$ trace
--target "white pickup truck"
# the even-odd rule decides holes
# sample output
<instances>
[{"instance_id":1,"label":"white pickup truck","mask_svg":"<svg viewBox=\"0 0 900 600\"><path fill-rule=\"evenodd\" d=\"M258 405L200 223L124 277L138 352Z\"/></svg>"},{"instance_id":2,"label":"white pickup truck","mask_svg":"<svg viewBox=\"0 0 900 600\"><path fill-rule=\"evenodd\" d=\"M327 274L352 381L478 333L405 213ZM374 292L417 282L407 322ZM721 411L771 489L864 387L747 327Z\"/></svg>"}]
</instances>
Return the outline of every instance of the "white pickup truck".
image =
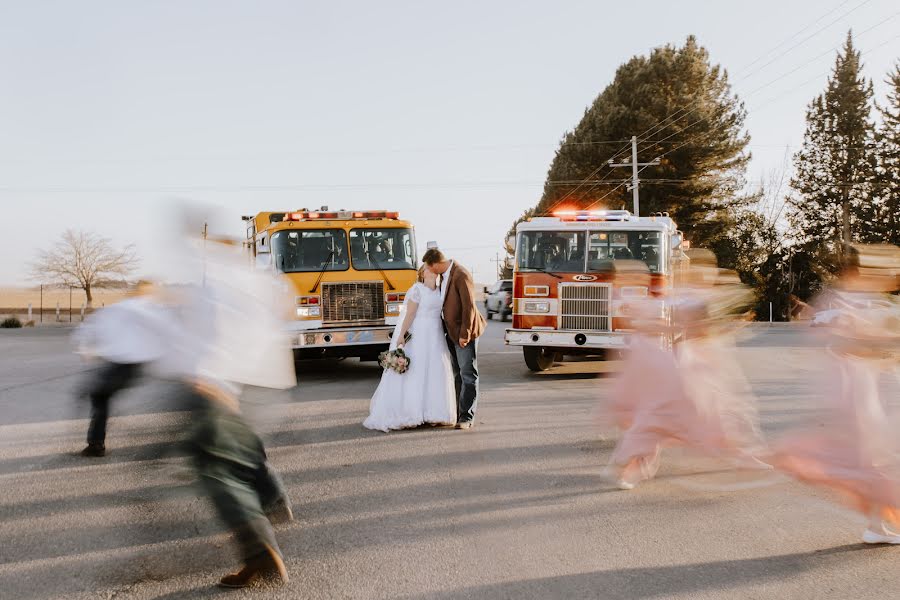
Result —
<instances>
[{"instance_id":1,"label":"white pickup truck","mask_svg":"<svg viewBox=\"0 0 900 600\"><path fill-rule=\"evenodd\" d=\"M506 279L497 281L491 286L484 288L485 298L485 306L487 317L490 320L494 314L499 314L503 322L512 314L513 280Z\"/></svg>"}]
</instances>

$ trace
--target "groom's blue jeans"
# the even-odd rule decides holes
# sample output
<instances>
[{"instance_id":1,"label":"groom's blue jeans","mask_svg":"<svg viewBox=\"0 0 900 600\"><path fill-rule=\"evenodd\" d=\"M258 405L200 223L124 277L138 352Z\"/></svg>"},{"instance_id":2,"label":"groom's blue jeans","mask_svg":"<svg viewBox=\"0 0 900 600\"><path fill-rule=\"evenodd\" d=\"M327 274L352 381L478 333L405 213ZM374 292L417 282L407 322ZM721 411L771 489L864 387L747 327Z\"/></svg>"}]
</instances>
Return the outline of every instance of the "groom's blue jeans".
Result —
<instances>
[{"instance_id":1,"label":"groom's blue jeans","mask_svg":"<svg viewBox=\"0 0 900 600\"><path fill-rule=\"evenodd\" d=\"M457 422L473 422L477 405L479 385L478 381L477 358L477 339L472 341L465 347L459 346L458 342L447 339L450 350L455 378L455 384L457 395Z\"/></svg>"}]
</instances>

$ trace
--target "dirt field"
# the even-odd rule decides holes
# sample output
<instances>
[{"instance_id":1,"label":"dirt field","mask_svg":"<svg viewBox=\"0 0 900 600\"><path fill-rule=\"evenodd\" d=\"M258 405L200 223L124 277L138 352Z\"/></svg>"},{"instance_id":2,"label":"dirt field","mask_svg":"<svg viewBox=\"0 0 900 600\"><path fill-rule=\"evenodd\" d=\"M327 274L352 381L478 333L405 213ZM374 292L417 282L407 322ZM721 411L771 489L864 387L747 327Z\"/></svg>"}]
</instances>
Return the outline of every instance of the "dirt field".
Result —
<instances>
[{"instance_id":1,"label":"dirt field","mask_svg":"<svg viewBox=\"0 0 900 600\"><path fill-rule=\"evenodd\" d=\"M16 287L0 287L0 318L8 316L16 316L25 322L28 311L28 304L32 303L32 314L36 324L40 325L40 317L41 295L40 288ZM69 289L45 288L43 292L43 324L53 324L56 320L56 307L58 302L60 309L60 321L69 323ZM95 290L93 294L93 308L100 308L105 305L113 303L124 297L124 290ZM80 309L85 300L85 292L78 290L71 290L72 322L80 321Z\"/></svg>"}]
</instances>

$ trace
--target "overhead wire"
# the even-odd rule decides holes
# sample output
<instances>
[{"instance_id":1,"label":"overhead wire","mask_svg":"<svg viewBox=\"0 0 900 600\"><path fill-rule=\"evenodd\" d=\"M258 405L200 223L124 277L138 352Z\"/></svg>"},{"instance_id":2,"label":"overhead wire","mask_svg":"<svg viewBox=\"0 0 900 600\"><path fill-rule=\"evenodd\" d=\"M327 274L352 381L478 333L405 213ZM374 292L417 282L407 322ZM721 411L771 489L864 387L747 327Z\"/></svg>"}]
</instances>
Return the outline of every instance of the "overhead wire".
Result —
<instances>
[{"instance_id":1,"label":"overhead wire","mask_svg":"<svg viewBox=\"0 0 900 600\"><path fill-rule=\"evenodd\" d=\"M660 159L691 143L695 142L714 133L722 127L720 126L704 133L694 136L656 157ZM878 49L899 38L899 34L865 51L860 52L861 56ZM615 192L620 186L610 190L603 196L586 207L588 209L598 204ZM770 103L793 90L792 89L768 99L765 103L757 106L757 109ZM680 131L683 132L704 119L698 119ZM639 174L652 165L648 165L638 169ZM664 141L669 139L678 133L677 132L662 139ZM758 88L753 93L760 91L763 88ZM900 13L897 13L892 16L896 16Z\"/></svg>"},{"instance_id":2,"label":"overhead wire","mask_svg":"<svg viewBox=\"0 0 900 600\"><path fill-rule=\"evenodd\" d=\"M638 143L642 143L647 141L652 136L663 131L668 127L685 118L697 110L699 105L690 108L690 104L680 109L660 122L652 126L643 132L638 136ZM796 44L777 55L763 66L767 66L782 56L806 42L852 13L871 1L872 0L865 0L850 10L841 14L838 18L826 25L820 28ZM760 57L748 64L744 69L745 70L776 49L784 45L814 26L828 16L839 10L848 4L851 0L846 0L833 9L824 14L811 24L805 27L775 47L767 51ZM544 214L551 212L572 196L576 191L583 186L579 185L548 208L544 210ZM588 179L592 178L605 166L601 164L585 178ZM613 159L628 148L627 145L617 152L613 154ZM613 192L621 186L617 186L605 195L604 198L609 196ZM758 69L743 77L745 79L751 76L761 69ZM588 193L596 188L596 184L587 190ZM775 81L765 85L757 89L763 89ZM682 132L698 122L698 121L691 125L682 129ZM669 139L674 136L671 135L666 137L663 141ZM669 120L677 116L673 122ZM656 145L661 142L655 141ZM884 22L875 25L878 26ZM666 121L670 121L667 125Z\"/></svg>"},{"instance_id":3,"label":"overhead wire","mask_svg":"<svg viewBox=\"0 0 900 600\"><path fill-rule=\"evenodd\" d=\"M664 119L657 126L653 126L639 136L640 139L660 132L670 125L674 124L697 110L697 106L691 109L689 104ZM865 0L863 2L846 12L830 23L818 29L812 34L790 48L772 58L764 67L769 65L789 52L803 44L871 1ZM774 48L769 50L736 73L740 74L770 52L784 44L789 42L826 17L847 4L851 0L847 0L818 19L813 24L802 29ZM762 69L758 69L741 77L735 82L747 79ZM666 124L666 121L677 116L678 118ZM639 140L639 144L647 139Z\"/></svg>"}]
</instances>

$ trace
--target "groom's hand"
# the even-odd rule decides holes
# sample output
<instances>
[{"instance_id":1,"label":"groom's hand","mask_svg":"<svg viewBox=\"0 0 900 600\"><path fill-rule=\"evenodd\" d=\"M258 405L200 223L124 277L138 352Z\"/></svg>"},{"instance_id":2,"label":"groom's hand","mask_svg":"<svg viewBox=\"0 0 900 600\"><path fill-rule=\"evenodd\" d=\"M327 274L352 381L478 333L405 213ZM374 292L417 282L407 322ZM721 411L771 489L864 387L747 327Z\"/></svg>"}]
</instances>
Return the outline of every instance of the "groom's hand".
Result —
<instances>
[{"instance_id":1,"label":"groom's hand","mask_svg":"<svg viewBox=\"0 0 900 600\"><path fill-rule=\"evenodd\" d=\"M461 338L460 337L459 344L461 348L465 348L468 345L469 341L465 339Z\"/></svg>"}]
</instances>

